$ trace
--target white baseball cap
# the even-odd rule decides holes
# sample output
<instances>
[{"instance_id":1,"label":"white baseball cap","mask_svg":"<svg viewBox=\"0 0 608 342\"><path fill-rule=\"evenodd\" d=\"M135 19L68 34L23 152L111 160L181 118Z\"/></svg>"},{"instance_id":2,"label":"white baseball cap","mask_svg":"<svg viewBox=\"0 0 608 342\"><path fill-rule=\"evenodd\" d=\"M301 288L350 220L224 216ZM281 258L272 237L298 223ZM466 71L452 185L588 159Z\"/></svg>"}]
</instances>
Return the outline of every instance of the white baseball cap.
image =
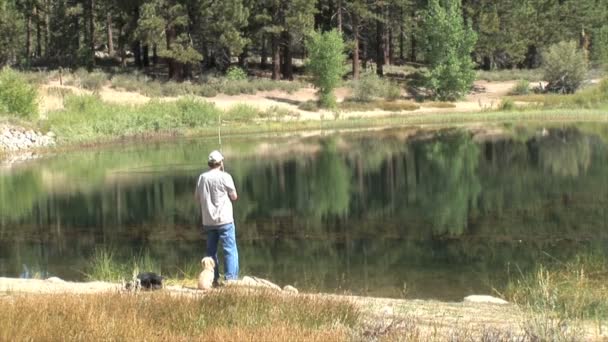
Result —
<instances>
[{"instance_id":1,"label":"white baseball cap","mask_svg":"<svg viewBox=\"0 0 608 342\"><path fill-rule=\"evenodd\" d=\"M215 150L209 154L208 159L209 162L219 163L219 162L223 161L224 157L223 156L219 151Z\"/></svg>"}]
</instances>

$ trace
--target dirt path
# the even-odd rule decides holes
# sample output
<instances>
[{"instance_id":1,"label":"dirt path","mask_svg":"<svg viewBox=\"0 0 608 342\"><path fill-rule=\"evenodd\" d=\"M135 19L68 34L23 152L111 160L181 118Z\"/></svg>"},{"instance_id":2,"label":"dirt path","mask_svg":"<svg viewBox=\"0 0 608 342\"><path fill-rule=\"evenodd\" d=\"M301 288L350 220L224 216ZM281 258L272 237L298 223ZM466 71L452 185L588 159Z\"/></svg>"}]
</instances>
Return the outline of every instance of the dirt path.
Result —
<instances>
[{"instance_id":1,"label":"dirt path","mask_svg":"<svg viewBox=\"0 0 608 342\"><path fill-rule=\"evenodd\" d=\"M530 331L535 332L535 326L567 336L574 336L576 340L608 340L608 325L603 326L597 322L581 322L569 325L565 331L562 321L530 314L513 304L500 305L496 304L463 302L443 302L431 300L416 300L347 296L327 294L299 294L306 296L350 300L362 309L363 317L359 337L365 340L375 340L382 337L392 339L417 341L438 340L486 340L493 341L530 339ZM0 277L0 303L18 294L87 294L120 291L125 291L122 284L103 282L67 282L57 278L50 278L46 280L6 278ZM198 296L206 293L191 288L174 285L165 287L164 291L181 295L185 294Z\"/></svg>"}]
</instances>

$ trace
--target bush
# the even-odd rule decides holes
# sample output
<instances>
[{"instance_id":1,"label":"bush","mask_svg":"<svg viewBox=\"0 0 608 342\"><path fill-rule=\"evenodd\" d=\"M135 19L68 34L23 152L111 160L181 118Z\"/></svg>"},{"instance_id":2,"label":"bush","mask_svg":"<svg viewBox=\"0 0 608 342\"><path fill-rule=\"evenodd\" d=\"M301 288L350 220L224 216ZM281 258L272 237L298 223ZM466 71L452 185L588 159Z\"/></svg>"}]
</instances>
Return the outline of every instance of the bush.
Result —
<instances>
[{"instance_id":1,"label":"bush","mask_svg":"<svg viewBox=\"0 0 608 342\"><path fill-rule=\"evenodd\" d=\"M309 100L299 104L298 108L302 110L307 111L315 112L319 110L319 108L317 102L313 100Z\"/></svg>"},{"instance_id":2,"label":"bush","mask_svg":"<svg viewBox=\"0 0 608 342\"><path fill-rule=\"evenodd\" d=\"M546 91L558 93L574 93L580 86L586 77L587 71L587 63L583 51L579 50L575 41L563 42L552 45L548 50L543 53L543 67L544 77L548 84L545 88Z\"/></svg>"},{"instance_id":3,"label":"bush","mask_svg":"<svg viewBox=\"0 0 608 342\"><path fill-rule=\"evenodd\" d=\"M371 70L367 70L362 73L359 79L352 81L350 86L353 90L352 99L358 102L369 102L378 97L390 100L394 100L400 97L401 90L398 85L378 76L376 73Z\"/></svg>"},{"instance_id":4,"label":"bush","mask_svg":"<svg viewBox=\"0 0 608 342\"><path fill-rule=\"evenodd\" d=\"M500 104L499 107L500 110L505 111L510 111L516 109L515 103L514 103L512 99L503 99Z\"/></svg>"},{"instance_id":5,"label":"bush","mask_svg":"<svg viewBox=\"0 0 608 342\"><path fill-rule=\"evenodd\" d=\"M106 74L99 72L94 72L92 73L81 74L79 83L82 88L93 91L99 91L108 80Z\"/></svg>"},{"instance_id":6,"label":"bush","mask_svg":"<svg viewBox=\"0 0 608 342\"><path fill-rule=\"evenodd\" d=\"M232 120L244 122L250 122L257 118L260 112L258 108L245 104L237 104L229 109L226 113L227 120Z\"/></svg>"},{"instance_id":7,"label":"bush","mask_svg":"<svg viewBox=\"0 0 608 342\"><path fill-rule=\"evenodd\" d=\"M510 92L511 95L526 95L530 93L530 84L528 80L522 79L518 81L514 87Z\"/></svg>"},{"instance_id":8,"label":"bush","mask_svg":"<svg viewBox=\"0 0 608 342\"><path fill-rule=\"evenodd\" d=\"M226 78L231 81L247 80L247 73L241 68L237 66L233 66L229 68L228 69L226 73Z\"/></svg>"},{"instance_id":9,"label":"bush","mask_svg":"<svg viewBox=\"0 0 608 342\"><path fill-rule=\"evenodd\" d=\"M19 117L26 118L34 116L38 114L37 97L37 89L29 85L20 74L9 68L5 68L0 71L0 113L11 114Z\"/></svg>"},{"instance_id":10,"label":"bush","mask_svg":"<svg viewBox=\"0 0 608 342\"><path fill-rule=\"evenodd\" d=\"M322 33L318 32L312 32L306 43L306 47L309 54L309 59L307 62L307 68L313 76L313 84L318 88L319 100L320 104L329 108L335 108L337 105L333 90L340 84L342 77L346 72L345 62L347 57L344 55L345 47L341 33L334 30Z\"/></svg>"}]
</instances>

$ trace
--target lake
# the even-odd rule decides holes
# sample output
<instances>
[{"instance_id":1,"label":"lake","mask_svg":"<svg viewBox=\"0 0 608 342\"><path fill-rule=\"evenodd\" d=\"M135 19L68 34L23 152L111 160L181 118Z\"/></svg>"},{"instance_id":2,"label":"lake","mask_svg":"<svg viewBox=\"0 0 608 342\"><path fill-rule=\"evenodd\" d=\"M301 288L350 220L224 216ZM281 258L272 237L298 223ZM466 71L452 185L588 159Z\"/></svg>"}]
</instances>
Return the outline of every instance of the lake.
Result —
<instances>
[{"instance_id":1,"label":"lake","mask_svg":"<svg viewBox=\"0 0 608 342\"><path fill-rule=\"evenodd\" d=\"M608 260L608 125L547 127L509 127L504 134L487 134L451 129L432 131L393 129L299 137L264 136L252 138L224 136L221 147L226 159L226 170L233 175L240 198L234 205L242 275L263 277L281 285L291 284L302 290L378 296L459 300L470 294L492 294L503 289L509 280L531 273L540 262L566 261L588 252ZM93 258L100 251L110 251L116 260L126 265L143 256L157 263L164 275L196 274L205 251L205 236L201 233L199 208L192 195L198 175L205 170L207 153L218 148L217 138L131 144L60 154L0 171L0 277L56 276L71 280L84 280Z\"/></svg>"}]
</instances>

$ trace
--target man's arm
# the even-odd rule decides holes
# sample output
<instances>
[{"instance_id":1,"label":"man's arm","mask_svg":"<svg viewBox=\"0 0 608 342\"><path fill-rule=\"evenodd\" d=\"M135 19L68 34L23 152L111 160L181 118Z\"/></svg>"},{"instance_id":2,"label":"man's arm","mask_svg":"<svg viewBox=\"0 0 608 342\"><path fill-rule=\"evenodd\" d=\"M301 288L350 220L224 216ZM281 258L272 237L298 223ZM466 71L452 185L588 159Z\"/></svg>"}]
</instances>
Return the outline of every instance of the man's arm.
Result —
<instances>
[{"instance_id":1,"label":"man's arm","mask_svg":"<svg viewBox=\"0 0 608 342\"><path fill-rule=\"evenodd\" d=\"M227 176L225 180L225 187L229 197L232 201L236 201L238 198L238 196L234 182L232 178L229 174L226 174Z\"/></svg>"}]
</instances>

